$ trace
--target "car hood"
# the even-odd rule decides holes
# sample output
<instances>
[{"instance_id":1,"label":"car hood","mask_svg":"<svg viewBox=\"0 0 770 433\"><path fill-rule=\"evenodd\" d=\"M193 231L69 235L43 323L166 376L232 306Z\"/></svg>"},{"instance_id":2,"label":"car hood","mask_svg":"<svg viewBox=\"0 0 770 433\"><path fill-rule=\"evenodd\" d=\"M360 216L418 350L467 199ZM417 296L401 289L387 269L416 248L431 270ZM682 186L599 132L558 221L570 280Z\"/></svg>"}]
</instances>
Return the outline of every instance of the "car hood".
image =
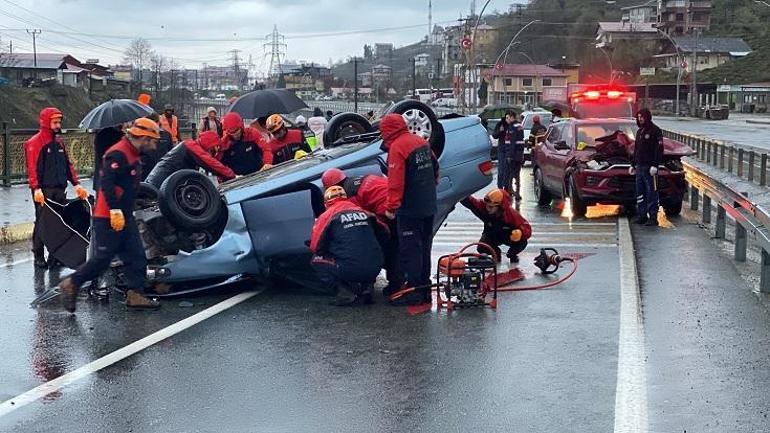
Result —
<instances>
[{"instance_id":1,"label":"car hood","mask_svg":"<svg viewBox=\"0 0 770 433\"><path fill-rule=\"evenodd\" d=\"M577 159L584 161L594 159L596 155L607 156L632 156L634 151L635 141L619 131L610 135L596 139L596 146L585 150L576 152ZM678 158L695 154L694 150L684 143L664 137L663 141L664 147L664 158Z\"/></svg>"}]
</instances>

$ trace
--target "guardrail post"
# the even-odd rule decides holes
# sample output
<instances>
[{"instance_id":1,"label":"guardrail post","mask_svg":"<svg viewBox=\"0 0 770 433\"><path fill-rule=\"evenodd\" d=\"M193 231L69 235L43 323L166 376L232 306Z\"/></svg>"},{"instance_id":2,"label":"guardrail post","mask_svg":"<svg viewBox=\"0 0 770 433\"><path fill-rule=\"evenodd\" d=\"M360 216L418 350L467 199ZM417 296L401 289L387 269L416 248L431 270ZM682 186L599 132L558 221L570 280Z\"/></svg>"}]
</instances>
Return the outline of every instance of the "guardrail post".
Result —
<instances>
[{"instance_id":1,"label":"guardrail post","mask_svg":"<svg viewBox=\"0 0 770 433\"><path fill-rule=\"evenodd\" d=\"M702 220L704 224L711 224L711 199L708 195L704 193L703 197Z\"/></svg>"},{"instance_id":2,"label":"guardrail post","mask_svg":"<svg viewBox=\"0 0 770 433\"><path fill-rule=\"evenodd\" d=\"M766 183L767 177L767 165L768 155L764 153L763 153L760 158L760 179L759 181L761 186L765 186L767 182Z\"/></svg>"},{"instance_id":3,"label":"guardrail post","mask_svg":"<svg viewBox=\"0 0 770 433\"><path fill-rule=\"evenodd\" d=\"M690 204L691 210L698 210L699 194L698 189L693 186L691 186L690 195Z\"/></svg>"},{"instance_id":4,"label":"guardrail post","mask_svg":"<svg viewBox=\"0 0 770 433\"><path fill-rule=\"evenodd\" d=\"M753 151L749 151L748 154L748 180L753 183L754 178L754 174L755 152Z\"/></svg>"},{"instance_id":5,"label":"guardrail post","mask_svg":"<svg viewBox=\"0 0 770 433\"><path fill-rule=\"evenodd\" d=\"M3 184L5 186L11 186L11 164L10 147L11 137L10 130L7 122L2 122L3 148Z\"/></svg>"},{"instance_id":6,"label":"guardrail post","mask_svg":"<svg viewBox=\"0 0 770 433\"><path fill-rule=\"evenodd\" d=\"M706 161L707 164L711 164L711 149L712 143L708 142L704 142L705 157Z\"/></svg>"},{"instance_id":7,"label":"guardrail post","mask_svg":"<svg viewBox=\"0 0 770 433\"><path fill-rule=\"evenodd\" d=\"M724 144L719 146L720 151L719 164L719 168L723 170L725 167L725 153L726 149Z\"/></svg>"},{"instance_id":8,"label":"guardrail post","mask_svg":"<svg viewBox=\"0 0 770 433\"><path fill-rule=\"evenodd\" d=\"M719 156L719 149L723 146L718 143L714 143L713 150L713 164L716 168L718 166Z\"/></svg>"},{"instance_id":9,"label":"guardrail post","mask_svg":"<svg viewBox=\"0 0 770 433\"><path fill-rule=\"evenodd\" d=\"M735 260L741 262L746 262L747 242L747 232L745 228L739 223L741 222L736 221L734 250Z\"/></svg>"},{"instance_id":10,"label":"guardrail post","mask_svg":"<svg viewBox=\"0 0 770 433\"><path fill-rule=\"evenodd\" d=\"M766 293L770 292L770 255L766 250L762 249L761 254L761 271L760 278L759 291Z\"/></svg>"},{"instance_id":11,"label":"guardrail post","mask_svg":"<svg viewBox=\"0 0 770 433\"><path fill-rule=\"evenodd\" d=\"M717 206L716 224L715 237L718 239L725 239L726 235L726 210L721 206Z\"/></svg>"},{"instance_id":12,"label":"guardrail post","mask_svg":"<svg viewBox=\"0 0 770 433\"><path fill-rule=\"evenodd\" d=\"M743 148L738 148L737 172L737 174L738 178L743 176L743 166L744 152Z\"/></svg>"},{"instance_id":13,"label":"guardrail post","mask_svg":"<svg viewBox=\"0 0 770 433\"><path fill-rule=\"evenodd\" d=\"M731 173L733 172L734 162L733 163L735 148L732 146L729 147L728 166L728 172Z\"/></svg>"}]
</instances>

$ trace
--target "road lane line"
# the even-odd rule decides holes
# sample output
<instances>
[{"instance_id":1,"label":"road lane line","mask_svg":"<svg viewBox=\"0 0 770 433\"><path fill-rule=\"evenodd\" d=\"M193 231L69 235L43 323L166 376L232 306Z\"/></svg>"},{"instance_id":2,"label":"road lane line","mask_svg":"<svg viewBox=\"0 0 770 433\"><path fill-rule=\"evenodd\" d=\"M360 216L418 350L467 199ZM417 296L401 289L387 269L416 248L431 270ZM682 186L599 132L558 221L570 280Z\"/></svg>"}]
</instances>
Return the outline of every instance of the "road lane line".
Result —
<instances>
[{"instance_id":1,"label":"road lane line","mask_svg":"<svg viewBox=\"0 0 770 433\"><path fill-rule=\"evenodd\" d=\"M250 291L238 294L195 314L106 355L75 370L1 403L0 404L0 418L14 411L65 387L89 375L112 365L183 331L207 319L257 295L258 291Z\"/></svg>"},{"instance_id":2,"label":"road lane line","mask_svg":"<svg viewBox=\"0 0 770 433\"><path fill-rule=\"evenodd\" d=\"M549 247L556 248L616 248L618 244L614 243L563 243L555 242L551 243L547 242L528 242L527 248L545 248ZM454 248L456 249L464 245L462 241L434 241L432 245L435 247ZM479 240L477 239L466 241L465 243L477 242Z\"/></svg>"},{"instance_id":3,"label":"road lane line","mask_svg":"<svg viewBox=\"0 0 770 433\"><path fill-rule=\"evenodd\" d=\"M641 312L640 290L632 236L627 218L621 218L618 222L620 273L620 289L621 293L619 339L614 428L614 433L643 433L648 432L646 374L643 318Z\"/></svg>"},{"instance_id":4,"label":"road lane line","mask_svg":"<svg viewBox=\"0 0 770 433\"><path fill-rule=\"evenodd\" d=\"M12 267L21 264L33 261L33 258L28 258L15 261L10 263L6 263L0 264L0 268Z\"/></svg>"}]
</instances>

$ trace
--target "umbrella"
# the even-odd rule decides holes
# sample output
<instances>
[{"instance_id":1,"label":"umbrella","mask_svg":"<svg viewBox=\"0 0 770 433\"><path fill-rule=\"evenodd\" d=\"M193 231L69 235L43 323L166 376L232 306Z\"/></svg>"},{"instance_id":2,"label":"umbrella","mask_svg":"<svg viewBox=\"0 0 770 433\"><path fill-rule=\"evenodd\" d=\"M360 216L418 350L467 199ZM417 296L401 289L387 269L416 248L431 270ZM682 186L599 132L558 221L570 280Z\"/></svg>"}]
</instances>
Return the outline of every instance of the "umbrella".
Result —
<instances>
[{"instance_id":1,"label":"umbrella","mask_svg":"<svg viewBox=\"0 0 770 433\"><path fill-rule=\"evenodd\" d=\"M76 268L85 262L87 249L89 244L91 208L90 202L77 199L64 203L60 203L47 199L46 204L41 211L40 218L38 222L41 238L50 254L69 268Z\"/></svg>"},{"instance_id":2,"label":"umbrella","mask_svg":"<svg viewBox=\"0 0 770 433\"><path fill-rule=\"evenodd\" d=\"M80 129L89 129L96 130L119 125L123 123L130 122L153 113L153 109L132 99L113 99L102 104L90 111L83 119L80 124Z\"/></svg>"},{"instance_id":3,"label":"umbrella","mask_svg":"<svg viewBox=\"0 0 770 433\"><path fill-rule=\"evenodd\" d=\"M257 90L246 94L238 98L231 106L229 111L235 112L239 114L244 118L255 119L273 114L280 114L291 113L303 108L307 108L307 105L293 93L285 89L269 89L265 90Z\"/></svg>"}]
</instances>

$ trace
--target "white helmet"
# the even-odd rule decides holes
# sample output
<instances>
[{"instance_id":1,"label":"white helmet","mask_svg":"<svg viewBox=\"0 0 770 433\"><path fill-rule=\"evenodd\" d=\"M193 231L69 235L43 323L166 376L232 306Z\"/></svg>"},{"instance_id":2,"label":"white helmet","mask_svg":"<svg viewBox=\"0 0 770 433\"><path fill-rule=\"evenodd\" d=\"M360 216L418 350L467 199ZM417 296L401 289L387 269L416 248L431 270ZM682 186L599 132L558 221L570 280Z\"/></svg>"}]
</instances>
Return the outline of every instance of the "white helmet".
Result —
<instances>
[{"instance_id":1,"label":"white helmet","mask_svg":"<svg viewBox=\"0 0 770 433\"><path fill-rule=\"evenodd\" d=\"M302 124L306 124L306 118L302 115L298 115L295 120L295 124L299 124L298 125Z\"/></svg>"}]
</instances>

